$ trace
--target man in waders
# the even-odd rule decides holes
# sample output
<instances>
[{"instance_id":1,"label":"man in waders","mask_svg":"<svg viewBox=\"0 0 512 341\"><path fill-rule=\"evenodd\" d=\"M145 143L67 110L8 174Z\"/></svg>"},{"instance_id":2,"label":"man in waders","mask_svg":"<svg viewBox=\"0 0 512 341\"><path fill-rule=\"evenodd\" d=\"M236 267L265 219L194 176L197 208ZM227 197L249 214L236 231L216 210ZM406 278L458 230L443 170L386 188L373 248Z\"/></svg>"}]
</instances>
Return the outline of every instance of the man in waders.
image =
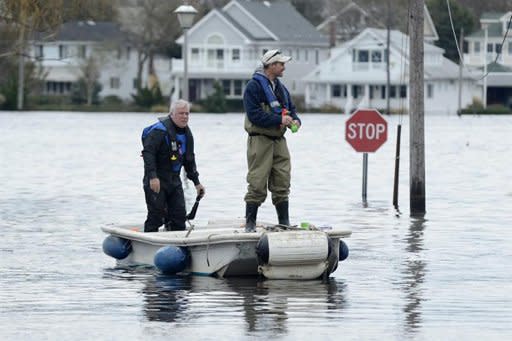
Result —
<instances>
[{"instance_id":1,"label":"man in waders","mask_svg":"<svg viewBox=\"0 0 512 341\"><path fill-rule=\"evenodd\" d=\"M290 177L291 169L290 156L284 135L287 127L297 130L301 123L295 111L295 107L288 91L278 78L282 76L285 69L285 64L292 58L284 55L278 50L270 50L263 55L261 59L264 69L256 71L246 87L243 98L244 107L246 112L245 123L245 129L248 133L247 150L248 174L247 173L248 190L245 196L246 208L246 233L255 231L258 207L265 201L267 194L267 187L272 194L272 201L276 208L279 224L290 225L288 212L289 206L288 199L290 187Z\"/></svg>"},{"instance_id":2,"label":"man in waders","mask_svg":"<svg viewBox=\"0 0 512 341\"><path fill-rule=\"evenodd\" d=\"M199 181L199 175L196 169L194 150L194 140L188 125L190 110L190 103L184 100L178 100L172 104L169 115L161 118L154 124L144 129L142 136L143 149L142 154L144 161L144 176L143 183L148 213L144 228L144 232L157 232L159 227L164 223L166 230L185 230L186 213L184 195L180 174L183 165L188 177L195 185L198 196L204 195L205 190Z\"/></svg>"}]
</instances>

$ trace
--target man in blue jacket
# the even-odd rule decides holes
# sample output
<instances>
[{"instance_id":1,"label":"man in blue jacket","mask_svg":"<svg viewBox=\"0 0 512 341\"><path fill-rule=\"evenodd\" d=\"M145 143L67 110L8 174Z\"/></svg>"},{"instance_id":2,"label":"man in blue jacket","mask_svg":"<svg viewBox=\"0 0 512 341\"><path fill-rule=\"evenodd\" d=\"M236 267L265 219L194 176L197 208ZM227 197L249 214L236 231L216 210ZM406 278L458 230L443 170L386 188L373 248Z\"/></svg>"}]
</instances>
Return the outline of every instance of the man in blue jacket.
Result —
<instances>
[{"instance_id":1,"label":"man in blue jacket","mask_svg":"<svg viewBox=\"0 0 512 341\"><path fill-rule=\"evenodd\" d=\"M190 103L184 100L178 100L172 104L169 116L160 118L158 122L144 129L142 137L143 149L142 154L144 161L144 177L143 181L145 196L148 212L144 228L144 232L157 232L159 227L164 223L167 230L184 230L186 218L185 202L180 173L182 166L184 167L188 178L194 183L198 195L202 196L206 192L203 186L199 181L199 174L196 169L194 150L194 140L188 125L190 110Z\"/></svg>"},{"instance_id":2,"label":"man in blue jacket","mask_svg":"<svg viewBox=\"0 0 512 341\"><path fill-rule=\"evenodd\" d=\"M292 58L284 55L278 50L269 50L260 58L264 69L256 71L246 87L243 98L244 107L246 112L244 128L248 132L247 151L248 172L247 176L248 190L245 196L246 208L246 233L255 231L258 207L265 201L267 194L267 187L272 194L272 201L276 208L279 224L290 225L289 218L289 206L288 199L290 188L290 177L291 169L290 156L284 135L288 126L297 129L301 123L295 111L295 107L288 91L278 78L282 76L285 69L285 64Z\"/></svg>"}]
</instances>

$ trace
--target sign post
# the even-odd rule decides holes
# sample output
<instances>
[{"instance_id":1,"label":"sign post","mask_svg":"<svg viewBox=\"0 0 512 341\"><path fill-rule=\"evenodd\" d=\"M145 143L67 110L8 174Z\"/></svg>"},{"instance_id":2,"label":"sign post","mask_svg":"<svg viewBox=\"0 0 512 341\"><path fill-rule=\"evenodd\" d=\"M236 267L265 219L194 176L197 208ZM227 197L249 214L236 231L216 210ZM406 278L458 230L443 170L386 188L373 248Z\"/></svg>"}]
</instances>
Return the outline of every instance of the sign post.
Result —
<instances>
[{"instance_id":1,"label":"sign post","mask_svg":"<svg viewBox=\"0 0 512 341\"><path fill-rule=\"evenodd\" d=\"M346 122L345 133L345 140L358 152L363 152L363 171L362 194L362 199L365 204L367 200L367 186L368 152L374 152L387 141L387 123L380 113L375 109L357 109Z\"/></svg>"}]
</instances>

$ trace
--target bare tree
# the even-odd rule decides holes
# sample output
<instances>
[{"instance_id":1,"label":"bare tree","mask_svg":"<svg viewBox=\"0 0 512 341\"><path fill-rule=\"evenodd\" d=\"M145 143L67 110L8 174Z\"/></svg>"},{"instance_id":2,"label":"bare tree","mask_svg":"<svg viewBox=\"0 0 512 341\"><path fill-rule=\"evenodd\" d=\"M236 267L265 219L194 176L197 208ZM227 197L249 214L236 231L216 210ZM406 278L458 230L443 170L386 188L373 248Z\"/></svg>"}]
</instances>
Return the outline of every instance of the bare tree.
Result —
<instances>
[{"instance_id":1,"label":"bare tree","mask_svg":"<svg viewBox=\"0 0 512 341\"><path fill-rule=\"evenodd\" d=\"M25 60L27 56L27 41L33 39L36 33L45 32L49 37L55 33L57 28L61 25L64 19L64 14L71 17L87 12L86 16L104 11L108 8L108 0L38 0L4 0L0 2L0 22L6 25L13 31L17 38L9 50L0 51L0 58L17 56L18 60L18 82L17 105L18 110L23 109L24 103L24 98Z\"/></svg>"}]
</instances>

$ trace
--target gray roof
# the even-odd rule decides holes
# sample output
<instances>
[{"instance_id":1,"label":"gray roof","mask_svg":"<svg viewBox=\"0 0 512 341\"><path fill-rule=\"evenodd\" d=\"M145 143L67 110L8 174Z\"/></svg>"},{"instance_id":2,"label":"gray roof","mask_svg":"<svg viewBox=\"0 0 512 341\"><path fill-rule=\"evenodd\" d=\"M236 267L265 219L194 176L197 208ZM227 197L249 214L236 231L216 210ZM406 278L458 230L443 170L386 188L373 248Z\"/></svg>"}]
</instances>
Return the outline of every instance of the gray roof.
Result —
<instances>
[{"instance_id":1,"label":"gray roof","mask_svg":"<svg viewBox=\"0 0 512 341\"><path fill-rule=\"evenodd\" d=\"M36 40L63 41L94 41L98 42L115 41L127 41L127 35L120 28L118 24L111 22L74 21L76 22L70 22L64 23L56 33L51 35L47 33L38 33L36 36Z\"/></svg>"},{"instance_id":2,"label":"gray roof","mask_svg":"<svg viewBox=\"0 0 512 341\"><path fill-rule=\"evenodd\" d=\"M481 20L499 20L502 16L506 14L505 12L484 12L481 17Z\"/></svg>"},{"instance_id":3,"label":"gray roof","mask_svg":"<svg viewBox=\"0 0 512 341\"><path fill-rule=\"evenodd\" d=\"M247 37L253 40L257 40L250 32L245 29L243 25L240 24L235 20L227 13L216 9L211 10L216 12L227 20Z\"/></svg>"},{"instance_id":4,"label":"gray roof","mask_svg":"<svg viewBox=\"0 0 512 341\"><path fill-rule=\"evenodd\" d=\"M258 1L238 0L234 0L239 4L253 16L282 41L299 41L303 43L311 42L312 43L323 43L328 44L328 37L317 31L313 25L308 21L287 1L280 1L272 2L266 1L262 2Z\"/></svg>"},{"instance_id":5,"label":"gray roof","mask_svg":"<svg viewBox=\"0 0 512 341\"><path fill-rule=\"evenodd\" d=\"M502 24L500 23L493 23L488 25L488 37L503 37L504 33L502 29ZM485 31L486 30L482 29L480 30L475 32L467 36L467 38L484 38L485 36Z\"/></svg>"}]
</instances>

